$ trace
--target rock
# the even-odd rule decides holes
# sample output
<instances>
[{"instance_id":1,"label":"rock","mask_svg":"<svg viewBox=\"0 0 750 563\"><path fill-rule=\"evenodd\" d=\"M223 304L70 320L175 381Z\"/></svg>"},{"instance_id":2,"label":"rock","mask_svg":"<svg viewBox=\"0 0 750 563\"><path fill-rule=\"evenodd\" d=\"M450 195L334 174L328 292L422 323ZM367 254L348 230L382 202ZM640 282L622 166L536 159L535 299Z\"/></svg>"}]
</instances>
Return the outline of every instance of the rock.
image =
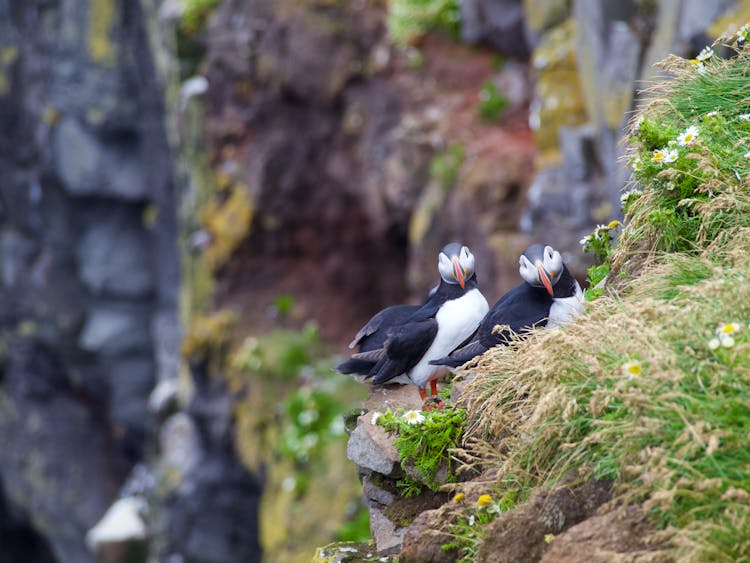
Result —
<instances>
[{"instance_id":1,"label":"rock","mask_svg":"<svg viewBox=\"0 0 750 563\"><path fill-rule=\"evenodd\" d=\"M538 560L547 548L547 544L544 539L547 534L557 534L592 515L599 506L611 498L611 482L589 480L584 484L574 487L562 486L552 490L538 492L527 502L501 515L485 527L483 541L477 554L477 559L487 563L497 562Z\"/></svg>"},{"instance_id":2,"label":"rock","mask_svg":"<svg viewBox=\"0 0 750 563\"><path fill-rule=\"evenodd\" d=\"M140 164L141 155L137 135L132 138L125 136L111 139L102 135L98 135L75 118L64 118L55 130L53 146L55 167L62 183L68 194L74 197L89 196L93 195L115 197L122 200L137 201L146 199L149 194L149 187Z\"/></svg>"},{"instance_id":3,"label":"rock","mask_svg":"<svg viewBox=\"0 0 750 563\"><path fill-rule=\"evenodd\" d=\"M378 550L379 551L387 550L401 545L407 529L399 527L387 517L381 509L374 504L370 504L369 508L370 516L370 527L371 535L374 540Z\"/></svg>"},{"instance_id":4,"label":"rock","mask_svg":"<svg viewBox=\"0 0 750 563\"><path fill-rule=\"evenodd\" d=\"M14 229L7 229L3 231L0 241L0 266L2 269L2 282L5 288L9 288L15 286L19 281L28 279L28 271L31 266L32 260L37 250L35 242L18 231Z\"/></svg>"},{"instance_id":5,"label":"rock","mask_svg":"<svg viewBox=\"0 0 750 563\"><path fill-rule=\"evenodd\" d=\"M81 278L92 293L96 295L106 294L116 297L126 297L137 298L149 295L154 289L153 269L149 248L151 244L139 218L124 208L116 208L109 211L101 221L91 224L82 236L77 251L77 255Z\"/></svg>"},{"instance_id":6,"label":"rock","mask_svg":"<svg viewBox=\"0 0 750 563\"><path fill-rule=\"evenodd\" d=\"M137 433L139 442L146 436L153 423L148 408L147 401L154 384L154 366L153 361L149 356L132 354L128 356L111 360L107 374L110 385L111 418L115 423L123 425L131 431Z\"/></svg>"},{"instance_id":7,"label":"rock","mask_svg":"<svg viewBox=\"0 0 750 563\"><path fill-rule=\"evenodd\" d=\"M79 336L79 344L82 349L91 352L113 354L148 349L150 343L149 324L144 311L134 306L108 305L103 305L94 308L89 314Z\"/></svg>"},{"instance_id":8,"label":"rock","mask_svg":"<svg viewBox=\"0 0 750 563\"><path fill-rule=\"evenodd\" d=\"M144 499L137 497L126 497L118 500L110 507L99 522L86 533L86 543L90 550L96 553L98 561L102 563L144 563L147 559L147 528L143 515L147 507Z\"/></svg>"},{"instance_id":9,"label":"rock","mask_svg":"<svg viewBox=\"0 0 750 563\"><path fill-rule=\"evenodd\" d=\"M203 458L203 449L198 431L192 418L182 411L171 416L161 427L159 435L161 454L159 462L161 466L161 472L176 477L181 480L195 469Z\"/></svg>"},{"instance_id":10,"label":"rock","mask_svg":"<svg viewBox=\"0 0 750 563\"><path fill-rule=\"evenodd\" d=\"M377 485L372 475L367 475L367 474L362 477L362 492L365 499L373 501L378 504L384 506L389 506L397 499L397 493L392 491L387 490Z\"/></svg>"},{"instance_id":11,"label":"rock","mask_svg":"<svg viewBox=\"0 0 750 563\"><path fill-rule=\"evenodd\" d=\"M483 42L488 43L504 54L522 58L528 57L530 51L526 41L524 25L524 13L521 0L464 0L460 3L461 23L461 35L463 40L472 44Z\"/></svg>"},{"instance_id":12,"label":"rock","mask_svg":"<svg viewBox=\"0 0 750 563\"><path fill-rule=\"evenodd\" d=\"M665 563L673 560L672 554L649 544L648 538L656 532L641 507L636 506L627 506L599 515L593 516L570 528L563 533L554 537L548 549L541 558L541 563L573 563L579 561L582 553L587 553L587 560L593 563L604 563L614 561L627 561L643 563Z\"/></svg>"},{"instance_id":13,"label":"rock","mask_svg":"<svg viewBox=\"0 0 750 563\"><path fill-rule=\"evenodd\" d=\"M400 471L398 452L393 445L392 440L381 427L372 425L366 413L358 419L358 425L352 433L347 444L347 457L359 467L373 471L382 475L390 476Z\"/></svg>"},{"instance_id":14,"label":"rock","mask_svg":"<svg viewBox=\"0 0 750 563\"><path fill-rule=\"evenodd\" d=\"M151 412L159 417L163 417L168 414L177 407L179 395L179 383L176 378L161 380L154 388L149 396L148 403L148 407Z\"/></svg>"},{"instance_id":15,"label":"rock","mask_svg":"<svg viewBox=\"0 0 750 563\"><path fill-rule=\"evenodd\" d=\"M457 560L457 553L453 550L447 551L442 549L442 545L450 542L452 538L444 529L451 521L444 516L444 509L427 510L419 515L409 527L404 537L401 551L399 555L399 561L406 563L418 563L428 561L435 563L451 563Z\"/></svg>"}]
</instances>

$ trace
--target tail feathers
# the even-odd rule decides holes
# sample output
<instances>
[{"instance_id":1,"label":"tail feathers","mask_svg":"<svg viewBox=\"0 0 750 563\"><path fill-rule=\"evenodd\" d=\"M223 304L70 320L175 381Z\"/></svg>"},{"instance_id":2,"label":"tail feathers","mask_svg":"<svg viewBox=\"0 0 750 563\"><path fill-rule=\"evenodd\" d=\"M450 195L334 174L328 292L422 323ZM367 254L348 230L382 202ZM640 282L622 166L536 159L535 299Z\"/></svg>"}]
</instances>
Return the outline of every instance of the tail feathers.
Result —
<instances>
[{"instance_id":1,"label":"tail feathers","mask_svg":"<svg viewBox=\"0 0 750 563\"><path fill-rule=\"evenodd\" d=\"M430 362L433 365L440 365L454 368L460 366L485 352L488 348L478 341L474 341L444 357Z\"/></svg>"},{"instance_id":2,"label":"tail feathers","mask_svg":"<svg viewBox=\"0 0 750 563\"><path fill-rule=\"evenodd\" d=\"M370 372L375 365L375 362L361 359L349 359L336 367L336 370L343 374L356 374L364 376L369 376Z\"/></svg>"}]
</instances>

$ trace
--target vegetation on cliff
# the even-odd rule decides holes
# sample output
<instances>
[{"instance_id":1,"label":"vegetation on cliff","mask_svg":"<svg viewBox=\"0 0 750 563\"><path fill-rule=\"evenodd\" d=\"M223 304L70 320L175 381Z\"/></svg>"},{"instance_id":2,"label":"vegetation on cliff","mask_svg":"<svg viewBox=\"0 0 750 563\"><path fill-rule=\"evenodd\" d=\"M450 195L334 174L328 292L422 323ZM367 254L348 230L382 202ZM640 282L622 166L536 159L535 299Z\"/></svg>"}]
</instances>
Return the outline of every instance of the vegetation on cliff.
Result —
<instances>
[{"instance_id":1,"label":"vegetation on cliff","mask_svg":"<svg viewBox=\"0 0 750 563\"><path fill-rule=\"evenodd\" d=\"M650 515L653 528L652 543L679 560L739 560L750 556L750 482L747 471L750 461L750 325L749 265L746 258L750 242L750 101L747 93L750 53L747 49L724 61L707 49L696 62L671 58L663 65L676 77L650 89L650 101L632 123L629 156L637 186L622 196L626 218L619 240L612 251L600 248L611 270L606 290L590 304L584 317L561 330L534 332L510 346L493 349L476 364L477 375L462 397L469 416L466 440L492 444L496 459L485 459L497 472L491 487L494 498L529 499L534 491L552 487L574 472L580 478L615 481L612 504L639 504ZM468 554L483 540L473 531L470 541L454 543ZM616 224L599 228L583 243L590 245L599 233L609 235Z\"/></svg>"}]
</instances>

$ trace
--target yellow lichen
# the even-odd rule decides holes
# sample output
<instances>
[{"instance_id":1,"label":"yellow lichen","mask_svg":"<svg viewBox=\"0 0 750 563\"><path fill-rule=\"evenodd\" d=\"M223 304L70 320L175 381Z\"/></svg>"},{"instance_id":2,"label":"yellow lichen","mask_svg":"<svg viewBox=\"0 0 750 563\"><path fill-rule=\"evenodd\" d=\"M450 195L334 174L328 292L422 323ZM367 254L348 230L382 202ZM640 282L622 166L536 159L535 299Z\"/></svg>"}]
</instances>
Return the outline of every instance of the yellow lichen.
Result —
<instances>
[{"instance_id":1,"label":"yellow lichen","mask_svg":"<svg viewBox=\"0 0 750 563\"><path fill-rule=\"evenodd\" d=\"M213 313L205 315L198 314L193 317L182 345L183 357L191 359L204 360L214 359L221 361L226 358L232 338L234 328L237 322L237 316L234 312L227 310L220 310Z\"/></svg>"},{"instance_id":2,"label":"yellow lichen","mask_svg":"<svg viewBox=\"0 0 750 563\"><path fill-rule=\"evenodd\" d=\"M211 235L211 243L205 251L205 258L209 267L214 270L222 266L249 232L253 213L253 207L246 187L240 183L233 183L224 189L226 196L224 200L213 199L207 202L200 211L200 221L203 226Z\"/></svg>"},{"instance_id":3,"label":"yellow lichen","mask_svg":"<svg viewBox=\"0 0 750 563\"><path fill-rule=\"evenodd\" d=\"M114 49L114 45L110 39L109 34L115 20L115 8L112 0L91 0L89 7L89 22L88 44L90 56L94 61L102 63L110 63L114 61L115 56Z\"/></svg>"},{"instance_id":4,"label":"yellow lichen","mask_svg":"<svg viewBox=\"0 0 750 563\"><path fill-rule=\"evenodd\" d=\"M0 46L0 95L3 95L7 94L10 88L10 81L7 74L7 69L14 63L18 56L18 46Z\"/></svg>"}]
</instances>

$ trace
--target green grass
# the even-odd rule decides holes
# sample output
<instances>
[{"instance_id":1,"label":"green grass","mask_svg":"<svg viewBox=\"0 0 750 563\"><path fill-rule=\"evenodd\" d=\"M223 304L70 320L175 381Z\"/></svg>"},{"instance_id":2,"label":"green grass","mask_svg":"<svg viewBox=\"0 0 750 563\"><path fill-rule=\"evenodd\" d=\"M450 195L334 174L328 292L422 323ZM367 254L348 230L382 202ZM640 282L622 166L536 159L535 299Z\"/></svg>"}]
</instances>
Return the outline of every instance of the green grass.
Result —
<instances>
[{"instance_id":1,"label":"green grass","mask_svg":"<svg viewBox=\"0 0 750 563\"><path fill-rule=\"evenodd\" d=\"M702 74L693 63L671 58L665 65L677 78L650 89L651 100L631 127L629 157L638 190L622 196L626 218L617 242L610 235L611 226L601 226L583 243L601 262L588 273L593 281L608 275L608 286L577 321L558 331L533 331L524 340L486 353L477 366L478 375L463 394L469 417L465 439L491 440L503 455L498 462L497 495L526 499L535 488L553 486L574 468L595 479L614 479L617 501L643 505L657 530L654 541L679 561L750 561L750 283L750 51L728 60L709 59ZM691 126L696 134L688 144L681 138ZM471 545L481 541L481 531L471 530ZM728 336L720 330L730 322L738 325Z\"/></svg>"}]
</instances>

